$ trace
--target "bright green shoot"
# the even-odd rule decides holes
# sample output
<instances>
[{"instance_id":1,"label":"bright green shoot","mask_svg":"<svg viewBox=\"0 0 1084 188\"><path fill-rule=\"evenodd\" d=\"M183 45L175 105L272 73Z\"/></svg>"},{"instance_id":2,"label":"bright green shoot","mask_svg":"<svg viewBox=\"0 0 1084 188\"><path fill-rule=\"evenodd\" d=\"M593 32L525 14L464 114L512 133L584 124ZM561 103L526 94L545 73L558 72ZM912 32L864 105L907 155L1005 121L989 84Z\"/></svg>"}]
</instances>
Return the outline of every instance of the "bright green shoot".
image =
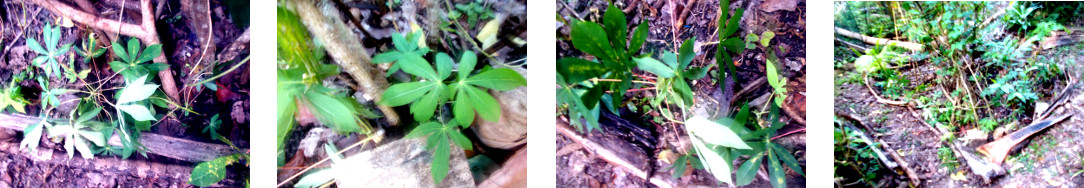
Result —
<instances>
[{"instance_id":1,"label":"bright green shoot","mask_svg":"<svg viewBox=\"0 0 1084 188\"><path fill-rule=\"evenodd\" d=\"M684 108L692 107L694 98L693 92L687 81L699 79L705 76L710 68L715 65L710 65L707 67L688 67L694 58L693 45L694 38L685 41L679 49L680 54L676 54L669 52L664 52L662 58L662 62L650 57L633 58L639 69L647 71L656 75L657 79L656 87L658 94L652 102L653 106L659 106L660 102L664 100L671 103L676 103L679 107ZM664 110L663 115L670 119L674 119L669 111Z\"/></svg>"},{"instance_id":2,"label":"bright green shoot","mask_svg":"<svg viewBox=\"0 0 1084 188\"><path fill-rule=\"evenodd\" d=\"M378 54L373 57L373 63L379 64L386 63L396 62L404 60L410 60L423 59L421 58L431 50L427 47L419 46L419 42L425 40L425 37L420 30L418 31L412 32L405 37L396 32L392 34L392 39L395 49L393 50ZM400 69L399 63L393 63L387 72L388 77Z\"/></svg>"}]
</instances>

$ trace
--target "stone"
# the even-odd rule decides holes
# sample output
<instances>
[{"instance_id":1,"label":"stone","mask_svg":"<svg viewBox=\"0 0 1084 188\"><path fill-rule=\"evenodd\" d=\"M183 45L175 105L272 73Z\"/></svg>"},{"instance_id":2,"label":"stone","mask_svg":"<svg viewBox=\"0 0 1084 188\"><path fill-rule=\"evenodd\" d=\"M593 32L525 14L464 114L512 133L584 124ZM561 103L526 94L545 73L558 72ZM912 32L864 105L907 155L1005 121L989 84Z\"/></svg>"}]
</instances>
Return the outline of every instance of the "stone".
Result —
<instances>
[{"instance_id":1,"label":"stone","mask_svg":"<svg viewBox=\"0 0 1084 188\"><path fill-rule=\"evenodd\" d=\"M430 170L433 153L425 148L426 140L421 138L395 140L370 150L364 151L352 156L347 157L332 165L331 170L337 171L336 176L337 185L341 187L474 187L474 180L462 148L452 144L449 172L440 184L434 185Z\"/></svg>"}]
</instances>

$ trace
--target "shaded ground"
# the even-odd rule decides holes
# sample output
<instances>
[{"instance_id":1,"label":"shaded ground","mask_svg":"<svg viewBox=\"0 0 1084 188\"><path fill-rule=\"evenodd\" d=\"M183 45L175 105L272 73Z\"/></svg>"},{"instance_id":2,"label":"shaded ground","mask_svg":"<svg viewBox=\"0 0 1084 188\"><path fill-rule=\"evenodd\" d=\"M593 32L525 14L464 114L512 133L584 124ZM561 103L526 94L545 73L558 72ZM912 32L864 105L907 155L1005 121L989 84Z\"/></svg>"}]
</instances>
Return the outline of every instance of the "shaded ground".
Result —
<instances>
[{"instance_id":1,"label":"shaded ground","mask_svg":"<svg viewBox=\"0 0 1084 188\"><path fill-rule=\"evenodd\" d=\"M181 11L181 1L164 1L160 4L156 1L153 5L162 5L155 19L156 30L163 45L162 53L167 58L179 89L194 82L196 77L206 78L210 76L190 72L198 67L211 67L207 74L218 75L248 56L247 46L237 54L238 58L210 66L209 59L199 60L203 53L215 55L224 50L247 30L248 5L234 2L210 1L209 18L213 26L214 49L202 50L197 33L207 32L194 29L190 24L194 21ZM219 91L189 89L185 91L180 102L197 113L184 113L179 110L155 123L150 132L207 143L224 144L202 131L213 115L218 114L222 123L216 131L243 150L249 147L249 84L248 63L210 83L215 84ZM17 187L39 187L44 185L82 187L118 186L123 187L156 186L187 186L188 177L157 177L131 176L103 171L86 170L80 167L38 162L28 160L26 152L6 147L0 154L0 166L4 169L0 179L9 185ZM5 88L14 75L20 73L33 66L30 61L38 55L26 46L25 38L35 38L41 41L41 30L47 22L56 26L60 17L47 9L28 3L5 1L0 4L0 49L3 53L0 62L0 78ZM75 55L87 36L94 31L77 22L73 27L61 27L60 44L72 44L72 49L58 60L65 64L74 57L74 70L91 70L85 81L89 83L103 81L103 88L125 86L122 76L109 77L114 74L107 63L115 59L112 50L107 50L101 57L92 59L86 64L82 55ZM125 16L120 19L127 23L138 23L139 8L135 1L130 1L121 8L120 1L95 1L90 4L106 19L118 19L122 11ZM159 164L141 167L151 171L167 169L158 166L173 166L186 167L189 172L197 163L181 161L150 154L148 157L133 155L128 161ZM28 115L40 113L38 96L42 89L37 81L28 79L14 85L22 87L22 94L30 103L26 108ZM238 174L248 174L248 168L243 163L229 166L227 180L215 186L243 186L246 177ZM73 83L53 77L49 80L51 87L78 90L86 88L86 83L79 81ZM62 145L43 137L41 149L55 149L59 155L64 155ZM19 133L3 137L8 140L5 144L18 144L23 135ZM103 36L97 35L99 45L107 47L103 42L107 37L126 42L130 37ZM92 161L117 161L120 157L106 156L96 156ZM59 97L63 100L74 99L86 95L68 93ZM57 109L50 117L67 117L67 113ZM108 96L114 96L114 89L103 93ZM159 114L167 114L169 109L158 109ZM70 109L74 107L61 105L60 109ZM86 182L83 178L92 178L95 182ZM109 107L102 111L106 113L114 109ZM61 2L71 6L71 2Z\"/></svg>"},{"instance_id":2,"label":"shaded ground","mask_svg":"<svg viewBox=\"0 0 1084 188\"><path fill-rule=\"evenodd\" d=\"M655 92L627 92L625 98L634 100L628 104L644 109L636 112L623 108L618 116L606 110L601 111L600 125L603 131L593 131L584 137L607 146L626 158L632 159L652 176L679 187L692 186L715 186L715 178L704 170L696 170L679 178L671 178L670 160L658 158L661 152L684 152L683 145L688 145L683 125L666 122L656 110L640 107L639 99L653 97ZM625 10L630 28L636 27L645 18L650 27L644 53L656 56L663 51L675 51L683 40L696 37L695 57L690 66L706 66L715 64L715 54L718 38L716 21L719 9L718 1L693 1L687 5L682 1L646 0L615 1L618 8ZM771 47L785 49L785 53L776 49L781 62L780 73L787 78L788 97L784 106L792 109L802 117L805 113L805 1L774 1L740 0L731 2L731 9L742 8L746 9L736 36L743 39L749 33L760 34L771 29L776 34ZM763 106L765 99L773 89L764 81L766 52L758 48L745 50L742 54L734 55L733 59L737 66L737 82L717 83L719 68L713 68L705 78L689 82L696 96L697 107L690 111L720 117L736 112L743 104L748 103L752 106ZM617 166L605 161L562 134L557 133L557 184L561 186L590 187L651 187L655 185ZM582 19L598 21L608 5L608 1L557 1L557 14L567 19ZM783 114L783 120L789 123L777 133L797 132L777 140L779 144L792 151L800 163L804 164L804 125L791 120L795 118ZM584 53L575 49L568 39L569 27L558 22L557 57L583 57ZM788 185L800 187L804 185L804 177L788 170ZM763 172L749 187L770 187ZM783 4L793 2L793 9L765 12L773 5ZM568 122L567 116L560 115L557 122ZM684 23L675 29L676 20ZM651 73L637 71L643 76ZM749 89L744 94L738 91L744 89ZM684 19L673 19L684 15Z\"/></svg>"}]
</instances>

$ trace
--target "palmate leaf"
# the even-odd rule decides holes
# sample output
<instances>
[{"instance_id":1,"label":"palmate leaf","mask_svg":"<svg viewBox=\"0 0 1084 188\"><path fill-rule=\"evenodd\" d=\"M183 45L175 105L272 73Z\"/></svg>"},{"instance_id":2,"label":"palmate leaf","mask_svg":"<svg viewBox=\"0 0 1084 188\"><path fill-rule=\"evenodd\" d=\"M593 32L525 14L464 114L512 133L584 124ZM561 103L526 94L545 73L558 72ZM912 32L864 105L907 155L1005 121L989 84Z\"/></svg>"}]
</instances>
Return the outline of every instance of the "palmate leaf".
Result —
<instances>
[{"instance_id":1,"label":"palmate leaf","mask_svg":"<svg viewBox=\"0 0 1084 188\"><path fill-rule=\"evenodd\" d=\"M39 123L27 126L23 131L25 134L23 139L20 143L20 148L29 148L29 151L34 151L38 147L40 139L43 133L42 129L46 126L52 126L48 123L46 113L41 113L38 118L43 119Z\"/></svg>"},{"instance_id":2,"label":"palmate leaf","mask_svg":"<svg viewBox=\"0 0 1084 188\"><path fill-rule=\"evenodd\" d=\"M640 58L632 58L637 63L637 67L642 70L649 72L656 75L661 78L671 78L675 76L674 69L665 65L659 61L653 58L649 57L644 57Z\"/></svg>"},{"instance_id":3,"label":"palmate leaf","mask_svg":"<svg viewBox=\"0 0 1084 188\"><path fill-rule=\"evenodd\" d=\"M340 94L332 94L330 89L324 88L321 86L317 86L312 90L304 94L307 104L311 109L318 120L325 125L340 133L349 133L362 131L362 127L359 123L360 121L355 114L355 107L347 102L353 102L350 100L347 101L339 100L347 97Z\"/></svg>"},{"instance_id":4,"label":"palmate leaf","mask_svg":"<svg viewBox=\"0 0 1084 188\"><path fill-rule=\"evenodd\" d=\"M445 178L449 170L449 161L451 153L451 144L453 143L468 150L472 150L470 140L460 133L455 119L443 125L437 122L427 122L413 129L405 138L410 138L427 137L427 149L433 151L433 160L431 164L431 174L435 183L438 184Z\"/></svg>"},{"instance_id":5,"label":"palmate leaf","mask_svg":"<svg viewBox=\"0 0 1084 188\"><path fill-rule=\"evenodd\" d=\"M779 159L776 154L773 150L767 150L768 164L769 164L768 168L769 180L773 187L786 187L785 172L781 165L779 163Z\"/></svg>"},{"instance_id":6,"label":"palmate leaf","mask_svg":"<svg viewBox=\"0 0 1084 188\"><path fill-rule=\"evenodd\" d=\"M211 161L204 162L197 165L192 171L189 178L188 183L195 186L204 187L210 186L224 179L226 175L226 167L231 164L238 162L240 158L240 153L227 156L219 157Z\"/></svg>"}]
</instances>

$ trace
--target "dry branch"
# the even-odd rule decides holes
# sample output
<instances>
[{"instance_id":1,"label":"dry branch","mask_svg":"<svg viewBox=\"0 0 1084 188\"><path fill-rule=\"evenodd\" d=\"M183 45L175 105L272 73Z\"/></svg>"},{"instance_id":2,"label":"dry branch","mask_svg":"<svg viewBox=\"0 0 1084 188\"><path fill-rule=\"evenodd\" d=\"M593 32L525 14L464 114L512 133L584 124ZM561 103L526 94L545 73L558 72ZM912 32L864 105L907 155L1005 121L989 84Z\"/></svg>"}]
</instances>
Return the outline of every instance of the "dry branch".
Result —
<instances>
[{"instance_id":1,"label":"dry branch","mask_svg":"<svg viewBox=\"0 0 1084 188\"><path fill-rule=\"evenodd\" d=\"M199 142L145 132L140 134L139 142L146 147L148 153L154 154L174 159L192 162L197 162L210 161L218 157L234 154L236 152L229 147L224 145ZM41 119L36 117L14 114L0 114L0 127L20 132L24 130L27 125L39 123ZM115 146L122 146L120 139L116 134L108 140L108 144Z\"/></svg>"},{"instance_id":2,"label":"dry branch","mask_svg":"<svg viewBox=\"0 0 1084 188\"><path fill-rule=\"evenodd\" d=\"M841 28L835 27L836 34L842 35L848 37L857 39L867 43L873 44L886 45L891 45L908 49L914 51L923 51L923 45L917 43L907 42L867 36L851 31Z\"/></svg>"},{"instance_id":3,"label":"dry branch","mask_svg":"<svg viewBox=\"0 0 1084 188\"><path fill-rule=\"evenodd\" d=\"M326 1L315 2L303 0L290 0L289 3L302 21L315 38L325 45L325 49L328 53L342 69L354 78L366 98L372 101L379 102L383 93L388 87L387 81L381 72L372 61L371 57L361 45L359 40L347 26L337 11L325 11L335 7ZM391 125L398 125L399 117L393 108L383 105L377 105ZM317 3L323 5L318 7Z\"/></svg>"},{"instance_id":4,"label":"dry branch","mask_svg":"<svg viewBox=\"0 0 1084 188\"><path fill-rule=\"evenodd\" d=\"M93 28L108 32L131 36L140 39L147 45L162 44L159 40L155 25L150 0L141 0L141 24L138 25L134 24L124 23L120 21L102 18L102 17L82 11L60 2L45 0L17 0L15 1L35 4L45 8L52 12L60 15L78 23L85 24ZM172 72L167 69L159 72L162 88L171 100L177 101L178 97L178 91L174 77ZM164 52L153 60L157 63L168 63Z\"/></svg>"}]
</instances>

